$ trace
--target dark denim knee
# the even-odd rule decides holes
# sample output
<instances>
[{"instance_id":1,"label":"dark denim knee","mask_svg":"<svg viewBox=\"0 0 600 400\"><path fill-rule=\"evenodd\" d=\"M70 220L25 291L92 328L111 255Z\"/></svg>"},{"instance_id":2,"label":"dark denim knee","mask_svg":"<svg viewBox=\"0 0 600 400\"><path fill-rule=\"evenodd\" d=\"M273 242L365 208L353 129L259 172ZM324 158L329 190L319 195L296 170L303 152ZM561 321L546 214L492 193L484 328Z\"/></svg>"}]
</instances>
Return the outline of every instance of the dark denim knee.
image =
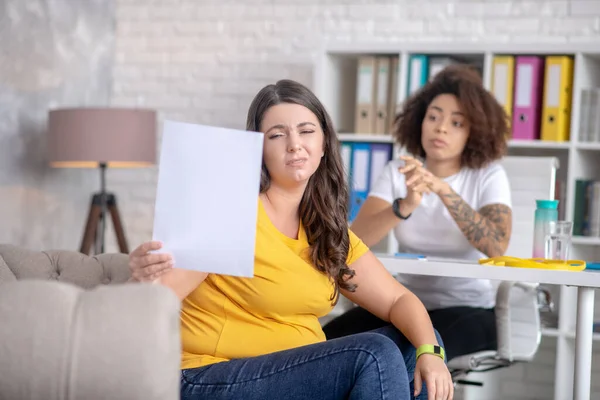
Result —
<instances>
[{"instance_id":1,"label":"dark denim knee","mask_svg":"<svg viewBox=\"0 0 600 400\"><path fill-rule=\"evenodd\" d=\"M360 335L363 349L370 354L373 359L384 369L393 369L399 372L406 371L406 368L403 356L400 350L394 341L387 337L376 333L368 333L358 334Z\"/></svg>"},{"instance_id":2,"label":"dark denim knee","mask_svg":"<svg viewBox=\"0 0 600 400\"><path fill-rule=\"evenodd\" d=\"M352 335L352 350L360 350L356 359L356 381L352 393L352 398L379 399L410 398L410 383L407 368L401 351L393 340L381 334L369 332Z\"/></svg>"}]
</instances>

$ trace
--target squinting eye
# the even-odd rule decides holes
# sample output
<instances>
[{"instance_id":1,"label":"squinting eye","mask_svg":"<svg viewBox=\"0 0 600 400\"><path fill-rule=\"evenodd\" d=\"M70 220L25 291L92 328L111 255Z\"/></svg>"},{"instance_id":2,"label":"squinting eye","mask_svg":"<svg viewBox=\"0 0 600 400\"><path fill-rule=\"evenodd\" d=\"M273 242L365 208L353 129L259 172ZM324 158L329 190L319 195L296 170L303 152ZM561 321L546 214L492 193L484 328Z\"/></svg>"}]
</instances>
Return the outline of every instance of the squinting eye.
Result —
<instances>
[{"instance_id":1,"label":"squinting eye","mask_svg":"<svg viewBox=\"0 0 600 400\"><path fill-rule=\"evenodd\" d=\"M308 131L301 131L302 134L308 134L313 133L315 132L310 130Z\"/></svg>"}]
</instances>

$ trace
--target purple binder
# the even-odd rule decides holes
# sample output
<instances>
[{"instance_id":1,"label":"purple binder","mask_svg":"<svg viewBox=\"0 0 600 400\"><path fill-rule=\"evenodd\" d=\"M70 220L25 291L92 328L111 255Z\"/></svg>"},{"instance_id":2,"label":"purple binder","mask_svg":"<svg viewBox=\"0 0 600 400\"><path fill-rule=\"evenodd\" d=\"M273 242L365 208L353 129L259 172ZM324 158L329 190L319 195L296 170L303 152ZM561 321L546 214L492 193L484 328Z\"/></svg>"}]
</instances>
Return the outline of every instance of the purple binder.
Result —
<instances>
[{"instance_id":1,"label":"purple binder","mask_svg":"<svg viewBox=\"0 0 600 400\"><path fill-rule=\"evenodd\" d=\"M532 140L540 138L541 119L544 70L544 58L539 56L516 56L514 95L513 107L512 138L516 140Z\"/></svg>"}]
</instances>

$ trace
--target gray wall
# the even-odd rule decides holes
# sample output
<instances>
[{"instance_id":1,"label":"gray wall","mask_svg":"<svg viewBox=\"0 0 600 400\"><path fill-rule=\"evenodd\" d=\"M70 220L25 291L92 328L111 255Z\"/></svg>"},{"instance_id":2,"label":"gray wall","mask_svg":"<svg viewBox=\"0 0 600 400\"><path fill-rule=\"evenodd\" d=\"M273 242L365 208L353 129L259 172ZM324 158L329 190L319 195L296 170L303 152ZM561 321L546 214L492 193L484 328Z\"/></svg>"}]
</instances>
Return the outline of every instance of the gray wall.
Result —
<instances>
[{"instance_id":1,"label":"gray wall","mask_svg":"<svg viewBox=\"0 0 600 400\"><path fill-rule=\"evenodd\" d=\"M115 29L114 2L106 0L0 0L0 242L9 242L33 248L78 248L87 212L90 193L99 187L98 173L94 170L52 169L47 166L45 147L45 133L48 108L83 105L106 105L110 102Z\"/></svg>"}]
</instances>

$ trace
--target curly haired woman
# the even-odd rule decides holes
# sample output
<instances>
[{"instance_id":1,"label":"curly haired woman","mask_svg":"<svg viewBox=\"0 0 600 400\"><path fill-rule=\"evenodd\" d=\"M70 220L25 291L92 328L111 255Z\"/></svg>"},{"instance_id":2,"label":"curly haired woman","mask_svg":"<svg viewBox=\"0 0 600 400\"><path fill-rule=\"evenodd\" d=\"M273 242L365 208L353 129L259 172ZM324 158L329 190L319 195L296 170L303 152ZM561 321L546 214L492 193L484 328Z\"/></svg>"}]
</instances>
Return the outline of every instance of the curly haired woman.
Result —
<instances>
[{"instance_id":1,"label":"curly haired woman","mask_svg":"<svg viewBox=\"0 0 600 400\"><path fill-rule=\"evenodd\" d=\"M502 256L508 247L512 223L510 188L507 176L499 161L506 152L507 116L499 103L483 86L478 73L469 65L453 65L447 67L406 101L403 111L396 118L393 135L396 141L411 155L390 162L375 184L352 225L352 230L369 246L376 244L392 229L402 252L424 254L429 256L477 260L482 257ZM422 300L428 311L434 326L443 339L448 359L478 351L496 348L495 293L490 280L406 275L397 278ZM385 322L358 306L323 327L328 339L384 326Z\"/></svg>"}]
</instances>

